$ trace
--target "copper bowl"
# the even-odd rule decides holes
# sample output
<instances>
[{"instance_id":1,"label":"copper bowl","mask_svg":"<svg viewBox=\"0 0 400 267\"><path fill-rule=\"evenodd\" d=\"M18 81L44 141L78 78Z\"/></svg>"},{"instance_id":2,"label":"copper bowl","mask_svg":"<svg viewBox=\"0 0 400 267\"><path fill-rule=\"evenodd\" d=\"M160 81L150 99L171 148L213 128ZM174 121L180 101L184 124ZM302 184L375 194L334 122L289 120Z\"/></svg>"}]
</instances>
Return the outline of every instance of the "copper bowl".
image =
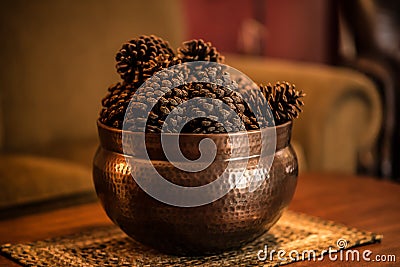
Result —
<instances>
[{"instance_id":1,"label":"copper bowl","mask_svg":"<svg viewBox=\"0 0 400 267\"><path fill-rule=\"evenodd\" d=\"M276 149L271 168L267 174L264 170L256 170L263 175L268 175L255 190L249 190L249 184L244 183L234 188L221 198L208 204L196 207L179 207L166 204L155 199L142 190L131 176L131 168L125 158L122 148L122 131L117 129L106 126L98 122L98 129L100 140L100 146L95 155L93 167L93 178L97 194L109 218L128 235L143 244L157 249L166 253L180 255L198 255L213 254L239 247L253 240L267 231L271 226L275 224L291 200L294 193L297 181L298 169L297 158L290 144L292 123L290 122L276 127ZM212 181L226 167L227 147L227 134L182 134L179 141L182 152L185 156L196 158L198 154L197 144L202 138L211 138L217 146L217 156L213 164L205 170L198 173L183 173L172 166L165 158L162 152L159 140L159 134L146 134L146 147L153 164L164 177L174 183L186 186L197 186L206 184ZM258 168L260 141L260 130L247 132L250 149L246 171ZM244 133L237 133L235 138L241 139ZM146 171L141 178L145 179ZM136 133L131 133L133 139Z\"/></svg>"}]
</instances>

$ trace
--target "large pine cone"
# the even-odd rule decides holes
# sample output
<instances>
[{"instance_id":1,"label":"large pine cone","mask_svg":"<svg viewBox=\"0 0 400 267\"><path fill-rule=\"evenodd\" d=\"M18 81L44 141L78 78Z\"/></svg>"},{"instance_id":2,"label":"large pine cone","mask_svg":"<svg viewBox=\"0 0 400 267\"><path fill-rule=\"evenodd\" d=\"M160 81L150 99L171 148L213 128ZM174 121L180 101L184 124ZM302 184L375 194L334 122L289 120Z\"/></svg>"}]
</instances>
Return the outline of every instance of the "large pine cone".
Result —
<instances>
[{"instance_id":1,"label":"large pine cone","mask_svg":"<svg viewBox=\"0 0 400 267\"><path fill-rule=\"evenodd\" d=\"M210 42L206 42L201 39L197 40L186 41L182 45L182 47L178 48L178 56L183 62L200 61L207 61L220 63L224 63L224 58Z\"/></svg>"},{"instance_id":2,"label":"large pine cone","mask_svg":"<svg viewBox=\"0 0 400 267\"><path fill-rule=\"evenodd\" d=\"M305 103L300 99L306 95L303 92L295 89L295 85L287 82L277 82L273 85L269 84L265 85L260 84L260 89L267 100L274 117L276 126L297 118L301 112L301 108Z\"/></svg>"},{"instance_id":3,"label":"large pine cone","mask_svg":"<svg viewBox=\"0 0 400 267\"><path fill-rule=\"evenodd\" d=\"M128 105L133 95L136 91L138 87L134 84L129 84L122 82L120 82L113 85L108 88L108 94L103 98L102 103L103 108L100 113L100 122L111 127L117 128L121 129L122 127L125 114Z\"/></svg>"},{"instance_id":4,"label":"large pine cone","mask_svg":"<svg viewBox=\"0 0 400 267\"><path fill-rule=\"evenodd\" d=\"M143 35L136 39L131 40L128 42L123 44L121 48L116 55L117 64L116 65L117 71L125 82L130 83L144 82L148 77L152 76L158 67L163 62L158 62L160 59L164 62L167 57L170 62L175 56L175 54L168 42L154 35L147 36ZM166 57L158 57L161 55Z\"/></svg>"}]
</instances>

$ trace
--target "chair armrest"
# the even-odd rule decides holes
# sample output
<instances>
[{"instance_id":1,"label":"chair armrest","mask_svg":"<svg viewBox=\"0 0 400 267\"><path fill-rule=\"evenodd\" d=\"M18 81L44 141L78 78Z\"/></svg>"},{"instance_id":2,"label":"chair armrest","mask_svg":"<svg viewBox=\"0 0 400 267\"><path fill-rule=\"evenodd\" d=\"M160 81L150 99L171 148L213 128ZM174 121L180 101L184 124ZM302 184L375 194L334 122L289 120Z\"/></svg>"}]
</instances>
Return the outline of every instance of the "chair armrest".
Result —
<instances>
[{"instance_id":1,"label":"chair armrest","mask_svg":"<svg viewBox=\"0 0 400 267\"><path fill-rule=\"evenodd\" d=\"M0 209L12 206L43 201L75 194L90 192L94 193L94 189L92 181L91 169L66 161L49 158L28 155L4 154L0 156L0 186L1 190L0 199Z\"/></svg>"},{"instance_id":2,"label":"chair armrest","mask_svg":"<svg viewBox=\"0 0 400 267\"><path fill-rule=\"evenodd\" d=\"M381 127L382 117L382 110L381 101L377 89L372 81L364 75L356 71L350 69L317 64L293 62L232 55L227 55L227 63L241 71L257 82L265 83L279 81L286 81L296 84L297 88L304 90L306 94L304 111L294 125L293 136L294 140L298 141L304 149L308 168L313 171L340 171L350 173L356 172L359 153L370 153L377 139Z\"/></svg>"}]
</instances>

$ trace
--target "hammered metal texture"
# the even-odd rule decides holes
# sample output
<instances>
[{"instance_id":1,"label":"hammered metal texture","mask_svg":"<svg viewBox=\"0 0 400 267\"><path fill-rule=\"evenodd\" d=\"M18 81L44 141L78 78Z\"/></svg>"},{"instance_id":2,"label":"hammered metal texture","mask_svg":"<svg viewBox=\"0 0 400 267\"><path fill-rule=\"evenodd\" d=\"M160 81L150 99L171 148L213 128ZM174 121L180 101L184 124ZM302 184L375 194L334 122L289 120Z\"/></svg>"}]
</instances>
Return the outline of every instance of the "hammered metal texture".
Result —
<instances>
[{"instance_id":1,"label":"hammered metal texture","mask_svg":"<svg viewBox=\"0 0 400 267\"><path fill-rule=\"evenodd\" d=\"M296 186L298 169L296 156L290 144L291 122L276 127L277 147L273 163L269 172L264 169L258 168L260 140L259 130L250 132L249 136L250 154L243 180L230 182L235 183L235 188L230 191L223 197L209 204L192 208L170 206L154 199L142 190L131 176L130 169L122 152L121 131L97 123L101 143L95 155L93 169L93 178L98 196L107 214L115 224L131 237L144 244L170 254L185 255L201 255L218 253L222 251L239 247L255 239L276 223L292 198ZM224 159L229 156L226 148L227 140L226 134L215 134L195 135L185 134L181 140L182 153L196 153L198 141L205 137L213 139L217 146L219 156L206 170L196 173L186 173L177 169L163 158L157 135L146 137L147 149L152 149L150 156L153 166L167 179L177 184L187 186L197 186L206 184L217 178L223 171L228 163ZM134 167L139 169L145 180L146 174L146 164ZM228 170L228 175L233 174L237 171L234 167ZM254 191L254 182L261 183ZM242 138L240 133L234 138Z\"/></svg>"}]
</instances>

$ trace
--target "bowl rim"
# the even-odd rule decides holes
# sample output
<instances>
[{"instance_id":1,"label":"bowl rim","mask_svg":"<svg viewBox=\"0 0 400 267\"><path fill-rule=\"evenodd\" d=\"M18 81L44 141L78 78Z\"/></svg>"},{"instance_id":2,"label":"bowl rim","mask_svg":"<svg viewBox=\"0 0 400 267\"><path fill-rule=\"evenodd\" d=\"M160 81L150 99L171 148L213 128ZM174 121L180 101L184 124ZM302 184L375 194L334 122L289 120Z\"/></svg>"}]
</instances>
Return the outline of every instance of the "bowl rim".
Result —
<instances>
[{"instance_id":1,"label":"bowl rim","mask_svg":"<svg viewBox=\"0 0 400 267\"><path fill-rule=\"evenodd\" d=\"M244 131L237 132L231 133L228 135L233 136L237 136L244 135L245 133L249 135L257 134L261 132L261 130L266 131L274 129L277 131L282 130L289 127L293 124L292 120L282 124L272 127L271 126L260 129ZM131 134L143 134L142 132L138 132L128 131L116 128L106 125L99 120L101 119L97 119L97 126L115 134L121 134L124 132ZM181 137L187 136L206 137L214 136L217 137L221 137L229 134L227 133L213 133L209 134L201 133L163 133L165 135L178 135ZM146 135L153 136L158 136L162 134L162 133L155 133L147 132Z\"/></svg>"}]
</instances>

